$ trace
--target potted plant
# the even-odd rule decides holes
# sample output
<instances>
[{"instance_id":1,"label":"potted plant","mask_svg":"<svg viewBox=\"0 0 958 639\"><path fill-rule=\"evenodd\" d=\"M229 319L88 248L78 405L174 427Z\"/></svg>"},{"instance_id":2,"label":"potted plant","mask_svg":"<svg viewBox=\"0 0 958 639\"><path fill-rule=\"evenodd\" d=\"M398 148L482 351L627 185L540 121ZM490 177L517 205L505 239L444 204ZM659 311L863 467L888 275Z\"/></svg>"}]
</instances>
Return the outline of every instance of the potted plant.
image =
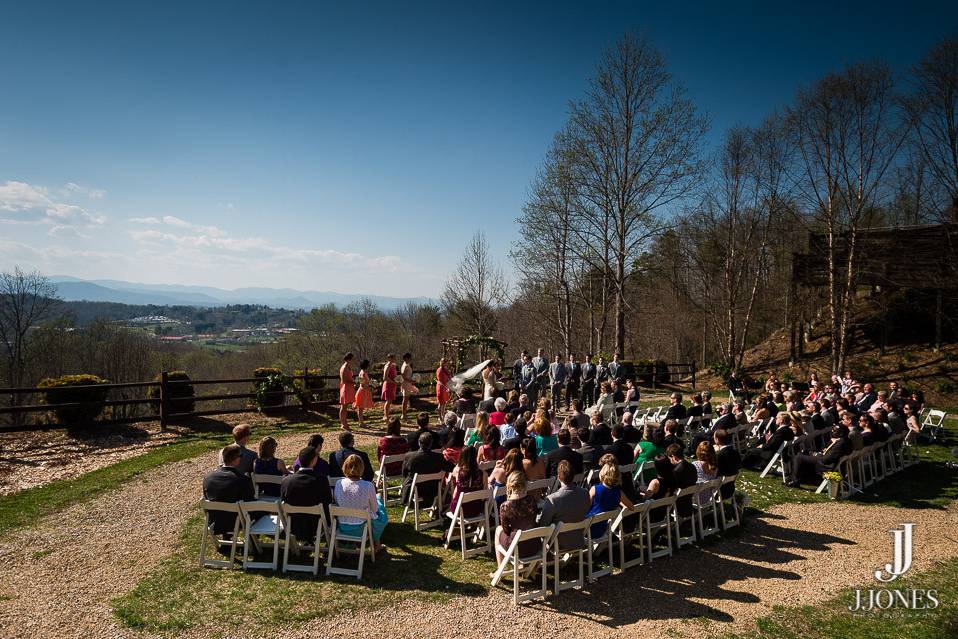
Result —
<instances>
[{"instance_id":1,"label":"potted plant","mask_svg":"<svg viewBox=\"0 0 958 639\"><path fill-rule=\"evenodd\" d=\"M823 478L828 481L829 492L831 499L839 499L843 479L841 473L834 471L830 471L823 474Z\"/></svg>"},{"instance_id":2,"label":"potted plant","mask_svg":"<svg viewBox=\"0 0 958 639\"><path fill-rule=\"evenodd\" d=\"M256 405L260 410L281 406L285 403L285 392L289 385L289 378L276 368L262 367L254 370L253 377L257 379L252 389Z\"/></svg>"}]
</instances>

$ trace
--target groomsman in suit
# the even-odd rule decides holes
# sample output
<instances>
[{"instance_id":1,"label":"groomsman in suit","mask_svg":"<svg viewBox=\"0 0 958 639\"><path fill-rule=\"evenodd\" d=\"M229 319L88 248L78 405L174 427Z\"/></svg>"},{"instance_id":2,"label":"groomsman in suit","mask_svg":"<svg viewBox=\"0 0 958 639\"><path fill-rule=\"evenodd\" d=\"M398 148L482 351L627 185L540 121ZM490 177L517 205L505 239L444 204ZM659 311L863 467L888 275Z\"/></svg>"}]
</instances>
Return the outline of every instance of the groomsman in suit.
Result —
<instances>
[{"instance_id":1,"label":"groomsman in suit","mask_svg":"<svg viewBox=\"0 0 958 639\"><path fill-rule=\"evenodd\" d=\"M571 411L572 402L574 398L578 396L582 374L582 366L577 362L575 353L571 353L567 369L566 394L566 409ZM554 406L554 410L558 410L558 406Z\"/></svg>"},{"instance_id":2,"label":"groomsman in suit","mask_svg":"<svg viewBox=\"0 0 958 639\"><path fill-rule=\"evenodd\" d=\"M549 371L549 377L551 392L553 410L557 410L561 405L562 390L566 383L567 375L567 370L561 355L556 354L554 361L550 366Z\"/></svg>"},{"instance_id":3,"label":"groomsman in suit","mask_svg":"<svg viewBox=\"0 0 958 639\"><path fill-rule=\"evenodd\" d=\"M527 352L523 357L524 364L522 368L520 377L521 381L521 393L528 396L528 406L535 406L538 395L539 384L535 368Z\"/></svg>"},{"instance_id":4,"label":"groomsman in suit","mask_svg":"<svg viewBox=\"0 0 958 639\"><path fill-rule=\"evenodd\" d=\"M539 348L536 356L532 358L531 362L534 369L539 390L543 392L547 391L549 387L549 363L545 355L544 349ZM533 406L535 406L535 402L532 402Z\"/></svg>"},{"instance_id":5,"label":"groomsman in suit","mask_svg":"<svg viewBox=\"0 0 958 639\"><path fill-rule=\"evenodd\" d=\"M596 366L592 362L592 353L586 355L586 357L581 366L582 373L581 384L581 400L585 406L591 406L595 401L596 375Z\"/></svg>"},{"instance_id":6,"label":"groomsman in suit","mask_svg":"<svg viewBox=\"0 0 958 639\"><path fill-rule=\"evenodd\" d=\"M613 356L613 360L609 365L609 377L614 380L620 385L624 383L624 369L620 361L620 354L616 352Z\"/></svg>"},{"instance_id":7,"label":"groomsman in suit","mask_svg":"<svg viewBox=\"0 0 958 639\"><path fill-rule=\"evenodd\" d=\"M522 387L522 369L525 364L525 361L528 356L528 352L524 349L513 365L513 380L514 388L520 395L523 391Z\"/></svg>"},{"instance_id":8,"label":"groomsman in suit","mask_svg":"<svg viewBox=\"0 0 958 639\"><path fill-rule=\"evenodd\" d=\"M609 369L605 361L604 357L600 356L596 370L596 388L595 393L597 399L602 383L609 379ZM593 402L594 405L595 400Z\"/></svg>"}]
</instances>

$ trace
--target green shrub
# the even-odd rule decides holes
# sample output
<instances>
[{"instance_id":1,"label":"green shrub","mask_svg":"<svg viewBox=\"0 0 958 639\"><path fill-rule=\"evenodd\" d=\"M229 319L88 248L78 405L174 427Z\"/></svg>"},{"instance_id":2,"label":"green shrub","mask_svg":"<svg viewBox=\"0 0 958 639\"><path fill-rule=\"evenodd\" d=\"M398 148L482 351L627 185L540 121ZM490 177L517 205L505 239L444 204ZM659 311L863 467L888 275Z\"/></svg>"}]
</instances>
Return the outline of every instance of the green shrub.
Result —
<instances>
[{"instance_id":1,"label":"green shrub","mask_svg":"<svg viewBox=\"0 0 958 639\"><path fill-rule=\"evenodd\" d=\"M289 385L289 377L282 373L280 369L268 367L254 369L253 376L259 379L254 385L252 391L255 395L255 402L260 409L280 406L285 403L285 391Z\"/></svg>"},{"instance_id":2,"label":"green shrub","mask_svg":"<svg viewBox=\"0 0 958 639\"><path fill-rule=\"evenodd\" d=\"M95 387L100 385L109 384L108 380L89 374L78 374L40 380L38 387L43 389L43 401L51 406L59 424L70 427L86 425L94 421L102 413L109 389ZM58 406L64 404L75 404L82 404L78 406Z\"/></svg>"},{"instance_id":3,"label":"green shrub","mask_svg":"<svg viewBox=\"0 0 958 639\"><path fill-rule=\"evenodd\" d=\"M193 412L195 408L195 390L193 385L177 383L167 386L167 405L169 413L176 414ZM184 371L171 371L167 373L167 381L191 381L189 375ZM160 387L150 387L148 394L150 398L156 399L160 398ZM155 381L161 381L162 374L156 376ZM153 409L159 412L159 405L155 404Z\"/></svg>"},{"instance_id":4,"label":"green shrub","mask_svg":"<svg viewBox=\"0 0 958 639\"><path fill-rule=\"evenodd\" d=\"M709 366L709 370L715 375L727 383L731 376L732 368L729 364L720 361L714 363Z\"/></svg>"}]
</instances>

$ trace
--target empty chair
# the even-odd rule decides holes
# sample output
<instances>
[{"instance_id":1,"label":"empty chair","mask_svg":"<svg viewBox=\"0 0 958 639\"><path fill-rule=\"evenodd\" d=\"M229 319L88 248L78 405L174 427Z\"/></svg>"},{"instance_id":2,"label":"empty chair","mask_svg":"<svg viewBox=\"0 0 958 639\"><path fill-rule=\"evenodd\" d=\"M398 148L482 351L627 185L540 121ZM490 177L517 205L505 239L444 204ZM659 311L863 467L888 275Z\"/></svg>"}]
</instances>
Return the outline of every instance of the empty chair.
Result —
<instances>
[{"instance_id":1,"label":"empty chair","mask_svg":"<svg viewBox=\"0 0 958 639\"><path fill-rule=\"evenodd\" d=\"M920 434L925 435L930 438L931 441L936 442L940 438L946 416L946 412L941 410L935 410L929 409L921 424Z\"/></svg>"},{"instance_id":2,"label":"empty chair","mask_svg":"<svg viewBox=\"0 0 958 639\"><path fill-rule=\"evenodd\" d=\"M741 515L735 495L734 486L738 475L734 475L726 477L722 477L716 504L719 514L723 531L728 529L741 524ZM731 507L731 517L726 512L727 507Z\"/></svg>"},{"instance_id":3,"label":"empty chair","mask_svg":"<svg viewBox=\"0 0 958 639\"><path fill-rule=\"evenodd\" d=\"M699 492L704 484L695 484L695 485L679 489L675 496L676 504L673 510L673 516L676 537L675 542L677 548L694 543L698 538L698 529L697 516L694 505L697 501ZM688 534L682 534L682 528L687 526Z\"/></svg>"},{"instance_id":4,"label":"empty chair","mask_svg":"<svg viewBox=\"0 0 958 639\"><path fill-rule=\"evenodd\" d=\"M693 502L698 520L698 531L701 538L716 534L722 530L719 512L720 503L718 494L722 484L722 479L715 479L701 484L699 495L697 500Z\"/></svg>"}]
</instances>

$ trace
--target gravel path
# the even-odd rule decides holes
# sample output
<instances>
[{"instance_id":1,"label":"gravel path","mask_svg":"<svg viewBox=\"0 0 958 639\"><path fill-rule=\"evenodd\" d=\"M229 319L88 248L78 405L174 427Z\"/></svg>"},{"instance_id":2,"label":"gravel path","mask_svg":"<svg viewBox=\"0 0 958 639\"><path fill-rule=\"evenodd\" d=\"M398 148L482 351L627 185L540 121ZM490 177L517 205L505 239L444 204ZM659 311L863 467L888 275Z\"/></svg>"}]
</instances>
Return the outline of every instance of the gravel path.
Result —
<instances>
[{"instance_id":1,"label":"gravel path","mask_svg":"<svg viewBox=\"0 0 958 639\"><path fill-rule=\"evenodd\" d=\"M460 598L443 605L410 603L376 612L376 633L400 637L476 637L508 627L511 637L544 637L575 632L581 636L707 636L753 620L778 604L806 604L831 598L838 588L868 582L879 563L890 561L891 539L886 531L906 521L916 522L914 570L929 568L933 559L958 555L958 510L911 510L838 503L827 505L785 505L750 523L745 535L700 549L685 549L674 557L601 580L586 592L570 592L530 607L513 608L508 593L500 589L483 598ZM170 554L186 517L197 502L202 474L215 462L215 452L164 466L93 500L44 519L33 529L17 531L0 542L0 597L11 597L0 605L0 634L5 636L136 637L143 636L118 625L110 609L110 600L130 590L155 564ZM294 628L276 628L271 634L285 637L356 636L355 613ZM280 452L286 456L304 443L305 434L280 438ZM210 630L197 629L183 636L210 637ZM714 622L705 633L696 617ZM374 438L360 435L357 443L365 446Z\"/></svg>"}]
</instances>

